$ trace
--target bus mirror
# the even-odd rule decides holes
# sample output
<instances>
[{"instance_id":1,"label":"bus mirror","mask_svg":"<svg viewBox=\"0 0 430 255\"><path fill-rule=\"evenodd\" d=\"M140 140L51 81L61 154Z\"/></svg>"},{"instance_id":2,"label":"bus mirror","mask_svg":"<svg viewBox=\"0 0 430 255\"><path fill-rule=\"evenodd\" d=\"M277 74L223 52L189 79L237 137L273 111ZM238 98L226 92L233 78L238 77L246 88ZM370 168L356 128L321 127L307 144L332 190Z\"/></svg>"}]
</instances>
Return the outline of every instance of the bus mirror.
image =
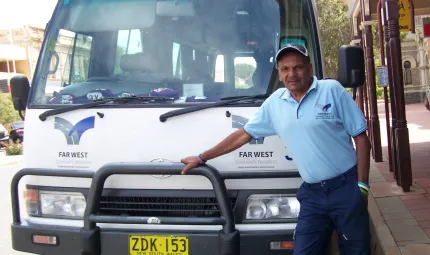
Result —
<instances>
[{"instance_id":1,"label":"bus mirror","mask_svg":"<svg viewBox=\"0 0 430 255\"><path fill-rule=\"evenodd\" d=\"M13 103L15 110L19 111L23 111L26 109L28 96L30 88L29 82L26 76L22 75L17 75L19 76L15 76L10 79L10 87Z\"/></svg>"},{"instance_id":2,"label":"bus mirror","mask_svg":"<svg viewBox=\"0 0 430 255\"><path fill-rule=\"evenodd\" d=\"M362 48L357 46L348 45L344 45L339 48L338 63L338 81L346 88L357 88L363 85L365 80L364 52Z\"/></svg>"}]
</instances>

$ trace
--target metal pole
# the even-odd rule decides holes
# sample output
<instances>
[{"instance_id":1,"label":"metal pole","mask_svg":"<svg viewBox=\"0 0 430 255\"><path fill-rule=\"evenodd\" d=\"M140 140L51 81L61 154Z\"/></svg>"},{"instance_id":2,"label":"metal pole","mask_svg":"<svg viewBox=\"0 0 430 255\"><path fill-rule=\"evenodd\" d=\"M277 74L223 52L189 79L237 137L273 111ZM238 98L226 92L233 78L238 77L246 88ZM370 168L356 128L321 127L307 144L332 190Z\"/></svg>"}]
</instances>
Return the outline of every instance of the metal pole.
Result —
<instances>
[{"instance_id":1,"label":"metal pole","mask_svg":"<svg viewBox=\"0 0 430 255\"><path fill-rule=\"evenodd\" d=\"M10 44L12 48L11 50L13 50L13 42L12 29L9 29ZM12 58L13 72L16 73L16 70L15 59Z\"/></svg>"},{"instance_id":2,"label":"metal pole","mask_svg":"<svg viewBox=\"0 0 430 255\"><path fill-rule=\"evenodd\" d=\"M31 43L29 33L29 28L26 24L25 29L25 34L26 40L25 38L26 46L27 59L29 74L29 79L31 82L32 76L32 66L31 49Z\"/></svg>"},{"instance_id":3,"label":"metal pole","mask_svg":"<svg viewBox=\"0 0 430 255\"><path fill-rule=\"evenodd\" d=\"M378 114L376 92L375 71L374 58L373 47L373 43L372 24L370 18L370 13L366 15L365 9L366 11L364 0L361 0L362 18L362 23L364 26L364 43L366 55L366 73L367 83L369 90L370 119L370 124L371 132L372 154L375 162L382 162L382 153L380 133L380 127ZM370 6L367 7L370 9Z\"/></svg>"},{"instance_id":4,"label":"metal pole","mask_svg":"<svg viewBox=\"0 0 430 255\"><path fill-rule=\"evenodd\" d=\"M390 118L389 105L388 100L387 87L383 87L384 93L384 100L386 119L386 130L387 134L388 150L389 168L390 172L393 172L392 158L391 151ZM382 6L381 1L385 1L383 0L379 0L377 4L377 16L378 32L381 61L381 65L384 66L386 65L385 58L384 39L382 23L381 12L382 8L380 7Z\"/></svg>"},{"instance_id":5,"label":"metal pole","mask_svg":"<svg viewBox=\"0 0 430 255\"><path fill-rule=\"evenodd\" d=\"M411 161L410 148L408 131L406 118L403 79L401 63L401 47L399 35L399 24L398 20L399 16L399 9L397 0L386 0L385 4L388 23L389 37L389 43L391 58L393 78L394 83L393 85L396 104L397 123L397 127L395 130L395 136L396 138L394 146L397 147L397 156L399 164L399 175L400 183L404 192L410 191L410 187L412 183Z\"/></svg>"}]
</instances>

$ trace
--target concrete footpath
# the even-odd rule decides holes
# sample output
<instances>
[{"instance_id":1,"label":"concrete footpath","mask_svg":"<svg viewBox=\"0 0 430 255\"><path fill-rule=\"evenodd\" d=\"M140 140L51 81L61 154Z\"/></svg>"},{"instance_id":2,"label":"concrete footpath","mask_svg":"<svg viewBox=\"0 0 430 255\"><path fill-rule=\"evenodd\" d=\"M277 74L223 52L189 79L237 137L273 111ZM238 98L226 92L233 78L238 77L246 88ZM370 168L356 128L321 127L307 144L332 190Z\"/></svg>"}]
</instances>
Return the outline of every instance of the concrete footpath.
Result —
<instances>
[{"instance_id":1,"label":"concrete footpath","mask_svg":"<svg viewBox=\"0 0 430 255\"><path fill-rule=\"evenodd\" d=\"M369 213L371 217L371 225L374 236L374 254L405 255L421 255L430 254L430 133L430 112L421 104L414 104L410 105L406 105L406 112L408 124L411 155L411 160L413 181L413 185L410 192L403 192L401 187L397 186L394 173L389 171L387 141L385 121L385 114L379 112L383 152L383 162L371 162L370 175L370 181L371 195L369 195Z\"/></svg>"},{"instance_id":2,"label":"concrete footpath","mask_svg":"<svg viewBox=\"0 0 430 255\"><path fill-rule=\"evenodd\" d=\"M379 254L394 255L398 254L411 255L419 255L430 254L430 239L417 220L404 204L404 199L409 196L420 194L426 194L424 190L415 184L411 192L405 193L402 190L396 183L391 182L387 182L373 162L370 169L370 178L371 194L369 197L369 204L368 208L371 219L371 226L374 239L373 246L375 254ZM430 210L430 199L426 201Z\"/></svg>"},{"instance_id":3,"label":"concrete footpath","mask_svg":"<svg viewBox=\"0 0 430 255\"><path fill-rule=\"evenodd\" d=\"M18 155L10 156L6 156L3 150L0 150L0 166L13 164L23 162L24 160L24 155Z\"/></svg>"}]
</instances>

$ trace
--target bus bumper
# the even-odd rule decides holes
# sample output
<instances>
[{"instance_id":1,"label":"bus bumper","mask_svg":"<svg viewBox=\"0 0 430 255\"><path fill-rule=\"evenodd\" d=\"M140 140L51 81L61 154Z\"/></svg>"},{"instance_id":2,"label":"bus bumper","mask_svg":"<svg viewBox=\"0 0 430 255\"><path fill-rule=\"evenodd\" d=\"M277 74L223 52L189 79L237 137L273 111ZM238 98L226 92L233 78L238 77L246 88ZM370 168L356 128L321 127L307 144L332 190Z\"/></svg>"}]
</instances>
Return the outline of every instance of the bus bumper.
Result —
<instances>
[{"instance_id":1,"label":"bus bumper","mask_svg":"<svg viewBox=\"0 0 430 255\"><path fill-rule=\"evenodd\" d=\"M292 249L277 250L271 249L270 242L285 241L293 242L293 230L277 231L269 231L271 230L237 233L237 239L234 235L223 236L222 233L212 231L187 233L179 232L141 232L134 229L102 229L96 228L99 234L92 235L84 232L80 228L74 227L48 226L39 225L35 226L31 226L22 224L14 224L11 229L12 237L12 246L14 250L36 254L63 255L75 255L79 254L92 255L100 254L107 255L137 254L142 255L219 255L219 254L240 255L258 254L261 255L277 255L292 254ZM134 243L129 240L129 235L172 236L183 236L188 237L188 249L186 253L170 253L158 251L152 251L129 253ZM55 240L55 245L39 244L34 242L35 235L42 236L54 236L49 240ZM234 250L229 251L222 247L231 242L237 242L231 246L240 246L240 252L236 254Z\"/></svg>"},{"instance_id":2,"label":"bus bumper","mask_svg":"<svg viewBox=\"0 0 430 255\"><path fill-rule=\"evenodd\" d=\"M168 164L146 163L136 164L110 163L94 172L88 171L41 169L25 168L16 173L12 180L11 187L12 217L12 245L15 250L39 254L51 255L56 254L69 255L119 255L123 254L136 255L236 255L246 254L273 255L292 254L293 238L293 228L278 230L268 228L254 231L249 230L240 232L236 229L233 211L229 201L224 180L229 179L211 166L200 166L191 170L187 175L198 175L206 177L211 182L221 215L220 217L147 217L122 215L118 216L105 215L99 213L100 200L106 179L113 174L128 175L158 174L165 175L180 175L184 165L177 163ZM18 191L18 185L21 178L28 175L85 178L92 178L91 185L89 190L85 212L83 216L83 227L69 227L58 225L53 226L42 224L25 223L21 221ZM135 229L111 229L98 227L100 223L105 224L172 225L201 225L222 226L221 231L194 231L170 232L165 231L141 232ZM246 175L232 176L228 178L276 178L297 176L297 173L281 172L282 173L254 172ZM270 243L283 241L284 250L271 249L277 246ZM185 249L172 249L166 249L167 245L171 248L179 243L187 245ZM135 245L137 237L140 243L140 248ZM159 252L160 247L170 252ZM152 251L148 252L148 243L150 243ZM53 244L40 244L40 242L51 243Z\"/></svg>"}]
</instances>

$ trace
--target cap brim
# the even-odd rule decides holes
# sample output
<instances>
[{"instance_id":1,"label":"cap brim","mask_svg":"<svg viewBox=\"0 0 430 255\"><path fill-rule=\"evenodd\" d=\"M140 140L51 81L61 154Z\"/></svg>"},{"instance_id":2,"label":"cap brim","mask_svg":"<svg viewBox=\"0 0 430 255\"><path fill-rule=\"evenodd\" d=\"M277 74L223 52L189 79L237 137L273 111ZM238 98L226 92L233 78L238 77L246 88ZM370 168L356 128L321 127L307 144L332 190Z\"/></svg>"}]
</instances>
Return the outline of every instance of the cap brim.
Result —
<instances>
[{"instance_id":1,"label":"cap brim","mask_svg":"<svg viewBox=\"0 0 430 255\"><path fill-rule=\"evenodd\" d=\"M275 57L276 62L278 62L280 58L284 55L289 52L297 52L301 54L302 56L307 57L309 56L307 55L301 51L294 47L288 46L289 47L285 47L279 50Z\"/></svg>"}]
</instances>

